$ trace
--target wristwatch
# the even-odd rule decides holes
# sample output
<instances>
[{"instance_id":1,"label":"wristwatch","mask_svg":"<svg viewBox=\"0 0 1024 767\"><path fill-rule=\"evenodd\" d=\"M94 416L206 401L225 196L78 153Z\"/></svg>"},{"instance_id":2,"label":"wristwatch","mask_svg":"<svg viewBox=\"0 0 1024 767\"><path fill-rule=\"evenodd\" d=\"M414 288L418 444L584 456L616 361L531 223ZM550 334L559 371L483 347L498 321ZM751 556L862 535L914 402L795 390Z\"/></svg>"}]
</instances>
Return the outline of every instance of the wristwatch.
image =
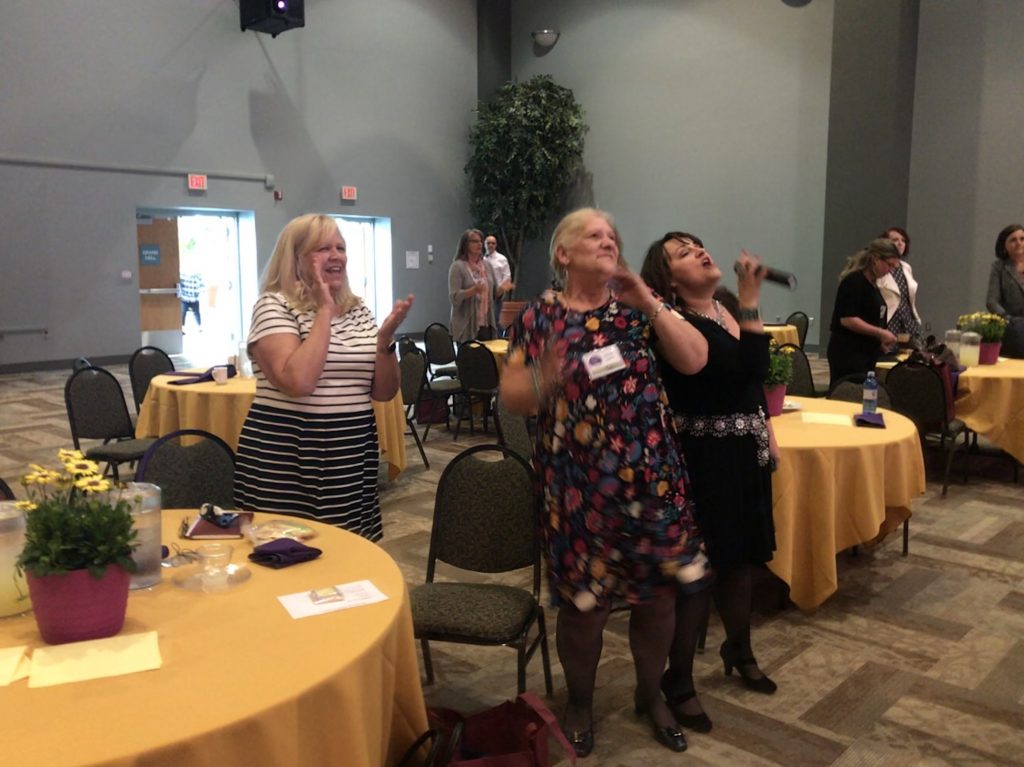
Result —
<instances>
[{"instance_id":1,"label":"wristwatch","mask_svg":"<svg viewBox=\"0 0 1024 767\"><path fill-rule=\"evenodd\" d=\"M738 311L738 320L741 322L755 322L760 320L761 316L759 311L759 307L747 308L740 307Z\"/></svg>"},{"instance_id":2,"label":"wristwatch","mask_svg":"<svg viewBox=\"0 0 1024 767\"><path fill-rule=\"evenodd\" d=\"M385 350L378 349L378 353L384 353L389 355L394 353L397 347L397 341L393 341Z\"/></svg>"}]
</instances>

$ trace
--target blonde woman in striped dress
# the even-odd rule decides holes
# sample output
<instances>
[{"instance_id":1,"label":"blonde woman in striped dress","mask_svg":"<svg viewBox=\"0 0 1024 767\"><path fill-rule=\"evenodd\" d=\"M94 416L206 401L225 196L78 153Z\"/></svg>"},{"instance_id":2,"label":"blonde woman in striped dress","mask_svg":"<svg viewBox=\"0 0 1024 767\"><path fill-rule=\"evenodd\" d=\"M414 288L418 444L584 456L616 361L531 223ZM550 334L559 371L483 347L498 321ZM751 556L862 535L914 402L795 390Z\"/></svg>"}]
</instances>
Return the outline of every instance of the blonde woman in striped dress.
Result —
<instances>
[{"instance_id":1,"label":"blonde woman in striped dress","mask_svg":"<svg viewBox=\"0 0 1024 767\"><path fill-rule=\"evenodd\" d=\"M379 449L371 400L387 401L399 388L399 371L393 337L412 305L413 295L398 301L378 330L370 310L348 287L346 245L334 220L326 215L305 215L291 221L282 231L263 280L260 297L254 308L248 347L257 379L257 393L240 435L235 478L235 501L239 509L296 515L332 524L376 541L382 536L377 484Z\"/></svg>"}]
</instances>

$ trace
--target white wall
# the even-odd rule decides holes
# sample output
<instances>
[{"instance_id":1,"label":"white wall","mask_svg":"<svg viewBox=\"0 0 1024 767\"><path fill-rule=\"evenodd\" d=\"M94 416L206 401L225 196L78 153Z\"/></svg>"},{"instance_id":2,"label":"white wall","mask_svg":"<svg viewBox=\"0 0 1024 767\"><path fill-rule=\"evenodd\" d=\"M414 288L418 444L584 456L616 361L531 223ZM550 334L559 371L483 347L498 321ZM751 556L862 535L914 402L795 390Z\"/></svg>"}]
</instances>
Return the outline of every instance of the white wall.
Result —
<instances>
[{"instance_id":1,"label":"white wall","mask_svg":"<svg viewBox=\"0 0 1024 767\"><path fill-rule=\"evenodd\" d=\"M295 214L316 211L392 217L396 294L414 290L418 302L402 330L421 331L430 321L447 318L446 274L459 233L469 224L463 171L466 133L476 102L476 16L474 0L375 0L367 3L307 2L306 28L288 31L277 38L239 30L238 4L232 0L132 0L93 0L87 4L15 3L5 8L0 34L0 102L3 116L0 149L0 327L46 326L48 337L9 335L0 340L0 366L90 356L128 355L139 343L137 281L121 282L121 269L137 270L135 207L204 207L255 211L260 268L268 259L281 226ZM11 158L158 167L273 175L285 199L276 205L261 183L212 179L206 196L188 196L183 178L12 165ZM359 202L341 207L337 193L343 183L359 186ZM423 251L419 272L404 269L406 249ZM434 245L435 264L425 264L427 244Z\"/></svg>"},{"instance_id":2,"label":"white wall","mask_svg":"<svg viewBox=\"0 0 1024 767\"><path fill-rule=\"evenodd\" d=\"M1016 0L922 0L921 5L908 216L912 241L914 272L921 285L921 299L937 333L954 325L958 314L984 310L987 280L997 234L1006 224L1024 221L1024 163L1022 159L1022 131L1024 127L1024 58L1021 54L1020 31L1024 26L1024 4Z\"/></svg>"},{"instance_id":3,"label":"white wall","mask_svg":"<svg viewBox=\"0 0 1024 767\"><path fill-rule=\"evenodd\" d=\"M818 305L821 273L833 4L830 0L817 0L798 10L777 2L712 0L621 2L617 0L522 0L512 4L512 75L520 80L544 72L574 91L592 129L586 139L585 163L592 176L592 203L615 214L630 263L638 268L649 243L669 230L682 229L699 234L727 273L726 284L734 283L729 268L742 246L758 252L768 263L796 272L802 284L794 294L766 286L761 307L767 318ZM534 55L530 30L555 27L563 34L554 48L544 56ZM533 289L546 286L542 253L531 252Z\"/></svg>"}]
</instances>

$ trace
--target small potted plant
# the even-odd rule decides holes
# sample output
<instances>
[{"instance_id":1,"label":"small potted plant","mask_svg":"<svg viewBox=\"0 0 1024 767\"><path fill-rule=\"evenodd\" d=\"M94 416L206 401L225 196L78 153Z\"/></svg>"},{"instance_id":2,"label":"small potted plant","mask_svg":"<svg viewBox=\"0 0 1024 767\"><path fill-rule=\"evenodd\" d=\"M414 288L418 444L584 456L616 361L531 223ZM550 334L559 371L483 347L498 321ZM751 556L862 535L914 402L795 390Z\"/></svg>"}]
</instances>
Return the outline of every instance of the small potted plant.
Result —
<instances>
[{"instance_id":1,"label":"small potted plant","mask_svg":"<svg viewBox=\"0 0 1024 767\"><path fill-rule=\"evenodd\" d=\"M997 362L1008 320L996 314L985 312L976 312L971 314L963 315L958 318L957 328L963 332L972 332L980 336L979 364L993 364Z\"/></svg>"},{"instance_id":2,"label":"small potted plant","mask_svg":"<svg viewBox=\"0 0 1024 767\"><path fill-rule=\"evenodd\" d=\"M782 413L787 386L792 382L793 372L792 350L782 348L771 338L769 344L769 367L768 374L764 381L764 390L769 416L777 416Z\"/></svg>"},{"instance_id":3,"label":"small potted plant","mask_svg":"<svg viewBox=\"0 0 1024 767\"><path fill-rule=\"evenodd\" d=\"M54 470L35 465L22 481L28 499L18 503L26 512L25 545L18 559L19 570L25 571L37 624L44 641L53 644L115 635L123 628L129 584L129 573L136 569L132 557L136 535L129 501L112 495L110 481L100 475L97 464L84 458L79 451L61 450L58 454L63 469Z\"/></svg>"}]
</instances>

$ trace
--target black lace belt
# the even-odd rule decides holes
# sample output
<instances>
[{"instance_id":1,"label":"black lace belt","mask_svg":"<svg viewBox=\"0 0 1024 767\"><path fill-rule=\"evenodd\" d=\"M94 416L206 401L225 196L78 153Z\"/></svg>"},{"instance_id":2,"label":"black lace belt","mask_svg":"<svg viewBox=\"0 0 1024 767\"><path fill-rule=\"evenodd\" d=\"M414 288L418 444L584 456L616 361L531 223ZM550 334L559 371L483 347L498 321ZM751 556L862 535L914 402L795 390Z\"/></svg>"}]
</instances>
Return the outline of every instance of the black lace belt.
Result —
<instances>
[{"instance_id":1,"label":"black lace belt","mask_svg":"<svg viewBox=\"0 0 1024 767\"><path fill-rule=\"evenodd\" d=\"M756 413L741 413L701 416L678 414L674 415L674 422L678 431L688 436L699 437L730 437L752 435L757 443L758 462L761 467L768 466L770 461L769 438L765 415L759 406Z\"/></svg>"}]
</instances>

